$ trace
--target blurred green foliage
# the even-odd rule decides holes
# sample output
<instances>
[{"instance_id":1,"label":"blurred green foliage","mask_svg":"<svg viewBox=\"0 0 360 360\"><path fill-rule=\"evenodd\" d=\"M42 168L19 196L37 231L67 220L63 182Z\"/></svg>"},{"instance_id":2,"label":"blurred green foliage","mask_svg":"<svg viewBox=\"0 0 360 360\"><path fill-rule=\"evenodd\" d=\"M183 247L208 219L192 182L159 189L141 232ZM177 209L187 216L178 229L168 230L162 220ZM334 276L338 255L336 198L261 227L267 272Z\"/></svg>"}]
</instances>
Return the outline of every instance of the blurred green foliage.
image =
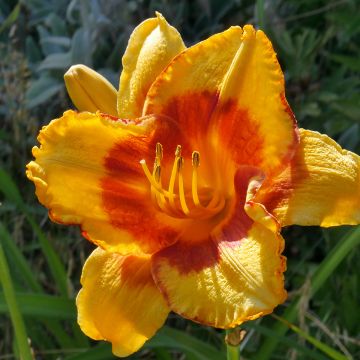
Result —
<instances>
[{"instance_id":1,"label":"blurred green foliage","mask_svg":"<svg viewBox=\"0 0 360 360\"><path fill-rule=\"evenodd\" d=\"M78 289L81 267L92 246L81 239L77 229L54 226L48 221L46 212L35 200L33 186L24 177L24 166L29 161L39 128L72 106L65 92L63 75L71 64L83 63L102 73L116 86L121 69L121 57L133 28L144 19L153 16L155 10L160 11L181 33L188 46L230 26L250 23L265 30L272 41L285 74L287 97L301 126L327 133L345 148L360 153L360 3L356 0L287 0L261 1L239 0L190 0L184 1L162 0L0 0L0 194L0 238L8 261L15 290L19 297L18 305L25 319L27 331L37 359L111 359L109 346L93 344L80 332L76 324L73 299ZM311 293L310 278L348 229L342 228L323 230L313 227L306 229L293 226L283 231L287 242L288 270L286 274L287 288L290 292L289 301L277 309L278 315L290 304L298 303L295 320L302 331L353 359L360 357L360 314L358 310L360 285L360 277L358 269L359 249L355 246L328 275L324 284L316 293ZM182 331L166 328L134 358L159 359L211 359L219 359L224 348L223 334L214 329L198 326L171 314L167 324ZM328 358L315 346L293 333L280 336L276 329L279 321L269 316L246 325L247 336L241 345L243 359L303 359ZM3 294L0 290L0 355L0 359L17 358L17 352Z\"/></svg>"}]
</instances>

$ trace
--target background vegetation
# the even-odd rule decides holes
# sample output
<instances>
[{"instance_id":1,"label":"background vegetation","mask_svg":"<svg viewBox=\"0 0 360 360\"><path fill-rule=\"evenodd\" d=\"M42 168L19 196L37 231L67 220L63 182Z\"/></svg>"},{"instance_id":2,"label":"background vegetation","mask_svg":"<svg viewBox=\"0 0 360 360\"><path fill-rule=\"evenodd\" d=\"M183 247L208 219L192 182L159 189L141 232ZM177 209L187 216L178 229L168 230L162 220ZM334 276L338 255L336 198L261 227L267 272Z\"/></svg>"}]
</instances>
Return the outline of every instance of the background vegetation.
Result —
<instances>
[{"instance_id":1,"label":"background vegetation","mask_svg":"<svg viewBox=\"0 0 360 360\"><path fill-rule=\"evenodd\" d=\"M0 360L19 358L19 349L23 349L22 358L26 359L27 337L35 359L113 359L108 344L92 342L81 333L77 326L74 298L78 290L82 265L93 247L80 237L78 228L56 226L48 220L46 211L36 202L33 185L24 177L24 166L29 161L39 128L72 106L66 94L62 76L71 64L83 63L104 74L116 87L121 69L121 57L132 29L142 20L153 16L155 10L162 12L169 22L180 30L188 46L231 25L250 23L265 30L273 42L286 76L287 96L301 126L327 133L346 148L360 153L360 77L360 3L355 0L278 0L270 1L230 0L177 0L30 0L24 1L0 0L0 279ZM289 291L289 301L276 309L276 314L248 323L242 327L248 333L240 346L243 359L360 359L360 328L359 295L360 291L359 254L360 229L344 227L334 229L302 228L293 226L284 231L287 244L288 269L286 273L286 286ZM223 333L211 328L199 326L172 314L165 328L132 358L153 359L222 359L226 356Z\"/></svg>"}]
</instances>

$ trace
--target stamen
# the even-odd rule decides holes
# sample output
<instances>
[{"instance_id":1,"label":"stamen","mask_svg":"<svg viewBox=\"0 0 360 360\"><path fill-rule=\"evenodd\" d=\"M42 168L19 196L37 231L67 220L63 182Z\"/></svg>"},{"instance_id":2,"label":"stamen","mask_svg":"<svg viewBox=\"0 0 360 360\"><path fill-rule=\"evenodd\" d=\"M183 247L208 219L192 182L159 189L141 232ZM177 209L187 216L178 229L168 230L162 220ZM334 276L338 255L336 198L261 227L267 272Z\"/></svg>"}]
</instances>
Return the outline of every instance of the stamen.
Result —
<instances>
[{"instance_id":1,"label":"stamen","mask_svg":"<svg viewBox=\"0 0 360 360\"><path fill-rule=\"evenodd\" d=\"M169 182L168 192L169 194L169 201L172 208L175 209L175 206L174 199L175 198L174 191L175 184L177 172L178 163L177 165L178 160L181 155L182 148L181 145L177 145L175 152L175 159L174 161L170 179Z\"/></svg>"},{"instance_id":2,"label":"stamen","mask_svg":"<svg viewBox=\"0 0 360 360\"><path fill-rule=\"evenodd\" d=\"M175 156L178 157L182 156L181 155L182 149L181 145L177 145L175 152Z\"/></svg>"},{"instance_id":3,"label":"stamen","mask_svg":"<svg viewBox=\"0 0 360 360\"><path fill-rule=\"evenodd\" d=\"M164 194L163 195L164 190L162 189L161 174L161 166L159 165L157 165L154 171L154 177L159 186L162 190L162 192L157 192L155 193L153 201L156 202L161 210L166 211L166 200Z\"/></svg>"},{"instance_id":4,"label":"stamen","mask_svg":"<svg viewBox=\"0 0 360 360\"><path fill-rule=\"evenodd\" d=\"M198 196L198 192L197 173L197 168L199 167L200 163L200 156L199 152L195 151L194 151L192 155L192 164L193 168L192 177L192 193L193 201L196 207L201 207L200 201Z\"/></svg>"},{"instance_id":5,"label":"stamen","mask_svg":"<svg viewBox=\"0 0 360 360\"><path fill-rule=\"evenodd\" d=\"M160 174L161 168L160 168L162 157L162 145L159 143L157 143L156 146L156 152L155 159L154 163L152 176L154 177L156 182L159 183L160 178ZM156 192L156 190L152 185L151 187L151 197L153 202L158 203L158 199L157 196L158 192ZM160 186L161 188L161 183Z\"/></svg>"},{"instance_id":6,"label":"stamen","mask_svg":"<svg viewBox=\"0 0 360 360\"><path fill-rule=\"evenodd\" d=\"M192 154L192 164L194 168L196 168L200 166L200 153L198 151L194 151Z\"/></svg>"},{"instance_id":7,"label":"stamen","mask_svg":"<svg viewBox=\"0 0 360 360\"><path fill-rule=\"evenodd\" d=\"M160 165L160 163L163 157L163 147L161 143L157 143L156 146L156 161L157 159Z\"/></svg>"},{"instance_id":8,"label":"stamen","mask_svg":"<svg viewBox=\"0 0 360 360\"><path fill-rule=\"evenodd\" d=\"M177 162L177 166L179 181L179 192L180 204L183 211L186 215L189 215L190 212L188 207L186 203L185 193L184 188L184 183L182 174L182 170L184 162L184 161L183 157L179 157Z\"/></svg>"},{"instance_id":9,"label":"stamen","mask_svg":"<svg viewBox=\"0 0 360 360\"><path fill-rule=\"evenodd\" d=\"M157 183L152 175L149 170L146 164L146 162L144 159L140 161L140 163L145 174L151 185L152 186L161 193L165 195L165 196L169 196L168 192L166 191Z\"/></svg>"},{"instance_id":10,"label":"stamen","mask_svg":"<svg viewBox=\"0 0 360 360\"><path fill-rule=\"evenodd\" d=\"M161 166L159 165L157 165L154 172L155 181L158 183L160 182L161 176Z\"/></svg>"},{"instance_id":11,"label":"stamen","mask_svg":"<svg viewBox=\"0 0 360 360\"><path fill-rule=\"evenodd\" d=\"M214 192L210 201L204 206L201 204L198 192L198 168L200 165L200 155L198 151L194 151L192 155L192 177L191 190L193 203L189 209L188 205L185 190L183 173L184 163L184 159L181 154L183 148L178 144L175 151L175 157L171 172L167 191L163 188L161 176L162 172L161 162L163 158L163 148L161 144L157 142L155 152L155 160L153 169L151 173L144 159L140 161L143 171L151 186L151 198L154 204L162 211L170 216L177 218L181 218L186 217L194 219L205 219L215 215L225 207L225 198L217 191ZM175 194L175 183L178 175L178 194Z\"/></svg>"}]
</instances>

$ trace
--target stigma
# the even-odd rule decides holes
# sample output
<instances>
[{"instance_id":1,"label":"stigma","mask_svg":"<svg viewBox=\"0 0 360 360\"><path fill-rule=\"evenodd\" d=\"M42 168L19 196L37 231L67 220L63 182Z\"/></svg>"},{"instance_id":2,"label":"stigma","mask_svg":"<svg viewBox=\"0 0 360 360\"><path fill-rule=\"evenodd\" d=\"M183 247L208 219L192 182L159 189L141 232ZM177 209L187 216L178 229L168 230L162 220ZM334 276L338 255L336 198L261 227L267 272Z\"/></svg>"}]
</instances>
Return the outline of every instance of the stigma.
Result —
<instances>
[{"instance_id":1,"label":"stigma","mask_svg":"<svg viewBox=\"0 0 360 360\"><path fill-rule=\"evenodd\" d=\"M181 145L177 145L173 164L169 178L166 186L164 186L162 176L163 145L157 142L155 150L155 158L152 173L149 169L144 159L140 161L144 173L150 184L152 201L157 208L172 217L179 218L185 218L204 219L212 217L219 213L225 207L225 201L218 191L212 191L210 200L203 201L199 194L198 183L198 172L200 165L200 153L197 151L193 151L191 160L192 166L191 182L190 186L186 186L184 179L184 170L185 160L182 154L182 149Z\"/></svg>"}]
</instances>

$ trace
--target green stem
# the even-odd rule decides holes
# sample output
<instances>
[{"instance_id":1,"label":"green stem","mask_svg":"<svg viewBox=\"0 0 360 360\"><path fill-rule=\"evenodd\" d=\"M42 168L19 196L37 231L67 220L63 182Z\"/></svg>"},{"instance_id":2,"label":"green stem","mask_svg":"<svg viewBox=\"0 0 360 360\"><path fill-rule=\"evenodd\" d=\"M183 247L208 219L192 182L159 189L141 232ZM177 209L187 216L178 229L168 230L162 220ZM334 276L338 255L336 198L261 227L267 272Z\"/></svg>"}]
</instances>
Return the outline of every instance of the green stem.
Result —
<instances>
[{"instance_id":1,"label":"green stem","mask_svg":"<svg viewBox=\"0 0 360 360\"><path fill-rule=\"evenodd\" d=\"M239 345L235 346L232 345L227 342L226 341L227 355L227 360L240 360L240 349ZM232 333L231 332L230 330L226 330L226 334Z\"/></svg>"},{"instance_id":2,"label":"green stem","mask_svg":"<svg viewBox=\"0 0 360 360\"><path fill-rule=\"evenodd\" d=\"M239 346L235 346L229 345L227 343L227 360L240 360L240 355Z\"/></svg>"},{"instance_id":3,"label":"green stem","mask_svg":"<svg viewBox=\"0 0 360 360\"><path fill-rule=\"evenodd\" d=\"M21 360L32 360L33 358L28 342L28 338L26 332L24 322L18 307L12 282L8 266L3 249L1 242L0 243L0 282L2 285L4 296L9 310L10 316L14 330L17 346L18 346Z\"/></svg>"},{"instance_id":4,"label":"green stem","mask_svg":"<svg viewBox=\"0 0 360 360\"><path fill-rule=\"evenodd\" d=\"M256 3L256 13L258 25L260 29L265 30L265 7L264 0L257 0Z\"/></svg>"}]
</instances>

